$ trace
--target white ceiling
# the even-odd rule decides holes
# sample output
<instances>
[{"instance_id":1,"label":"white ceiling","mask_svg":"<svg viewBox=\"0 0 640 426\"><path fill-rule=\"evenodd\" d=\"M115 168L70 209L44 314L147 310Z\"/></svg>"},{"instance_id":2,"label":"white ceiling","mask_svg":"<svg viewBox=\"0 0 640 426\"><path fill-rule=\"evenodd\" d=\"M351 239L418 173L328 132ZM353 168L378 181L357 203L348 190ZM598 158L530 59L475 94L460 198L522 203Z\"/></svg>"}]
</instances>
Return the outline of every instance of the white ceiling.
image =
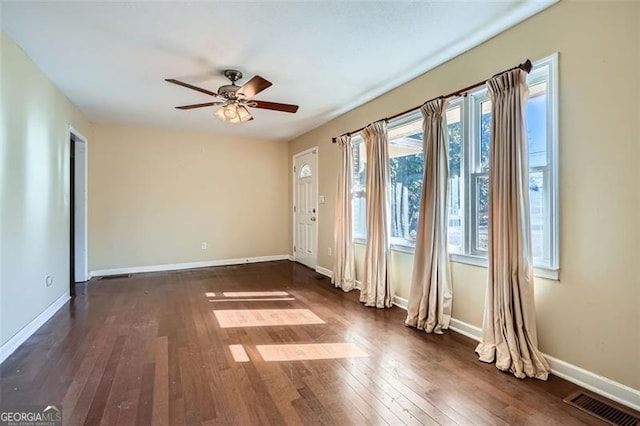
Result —
<instances>
[{"instance_id":1,"label":"white ceiling","mask_svg":"<svg viewBox=\"0 0 640 426\"><path fill-rule=\"evenodd\" d=\"M360 105L450 59L547 7L556 0L524 1L476 1L367 2L346 1L248 2L217 1L193 2L180 1L168 2L131 1L127 2L0 2L1 26L26 52L63 93L93 121L158 126L287 140L310 130L355 107ZM273 86L258 95L256 99L301 105L298 114L253 109L254 121L239 125L224 123L213 117L214 108L185 111L175 110L173 106L211 101L206 95L164 82L164 78L176 78L214 91L227 81L220 73L225 68L238 68L245 76L240 85L256 73L273 82Z\"/></svg>"}]
</instances>

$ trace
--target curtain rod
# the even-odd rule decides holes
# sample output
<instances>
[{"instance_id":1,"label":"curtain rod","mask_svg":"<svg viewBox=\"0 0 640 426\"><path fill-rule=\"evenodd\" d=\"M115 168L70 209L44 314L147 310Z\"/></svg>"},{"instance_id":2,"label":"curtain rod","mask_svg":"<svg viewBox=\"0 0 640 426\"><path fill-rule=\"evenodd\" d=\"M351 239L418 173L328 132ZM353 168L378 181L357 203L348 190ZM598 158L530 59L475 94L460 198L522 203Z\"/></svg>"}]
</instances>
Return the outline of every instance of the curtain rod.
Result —
<instances>
[{"instance_id":1,"label":"curtain rod","mask_svg":"<svg viewBox=\"0 0 640 426\"><path fill-rule=\"evenodd\" d=\"M468 92L486 83L489 80L484 80L443 96L439 96L423 103L419 105L393 115L388 117L384 118L385 121L389 121L413 111L418 110L423 105L435 99L446 99L457 96L466 96ZM532 67L532 62L528 59L526 61L516 66L493 75L492 78L507 72L517 69L521 69L530 74ZM352 135L358 133L366 128L368 125L365 126L353 131L342 134L341 136ZM336 144L336 138L332 138L332 142Z\"/></svg>"}]
</instances>

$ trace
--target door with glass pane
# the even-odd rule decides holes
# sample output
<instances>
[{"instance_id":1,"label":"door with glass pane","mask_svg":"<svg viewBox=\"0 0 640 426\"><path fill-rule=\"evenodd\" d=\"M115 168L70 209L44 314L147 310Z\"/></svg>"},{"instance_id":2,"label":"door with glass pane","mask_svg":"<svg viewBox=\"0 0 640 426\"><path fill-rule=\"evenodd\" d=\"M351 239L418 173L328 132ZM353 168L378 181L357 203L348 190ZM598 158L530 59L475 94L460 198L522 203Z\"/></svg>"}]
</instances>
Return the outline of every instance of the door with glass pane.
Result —
<instances>
[{"instance_id":1,"label":"door with glass pane","mask_svg":"<svg viewBox=\"0 0 640 426\"><path fill-rule=\"evenodd\" d=\"M294 157L294 260L315 269L317 256L317 163L317 149L299 154Z\"/></svg>"}]
</instances>

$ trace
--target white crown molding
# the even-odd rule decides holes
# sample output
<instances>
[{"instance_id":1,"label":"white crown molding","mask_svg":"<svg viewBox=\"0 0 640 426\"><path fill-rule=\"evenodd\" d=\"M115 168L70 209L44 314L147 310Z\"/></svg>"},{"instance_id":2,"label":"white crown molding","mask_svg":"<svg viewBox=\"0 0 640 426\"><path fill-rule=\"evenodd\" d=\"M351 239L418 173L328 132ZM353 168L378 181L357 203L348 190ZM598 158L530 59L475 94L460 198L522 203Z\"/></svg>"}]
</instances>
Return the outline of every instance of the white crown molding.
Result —
<instances>
[{"instance_id":1,"label":"white crown molding","mask_svg":"<svg viewBox=\"0 0 640 426\"><path fill-rule=\"evenodd\" d=\"M223 266L243 264L264 262L284 260L291 260L289 254L240 258L181 263L171 264L152 265L131 267L107 269L95 270L90 273L91 277L96 277L132 273L158 272L179 270L201 268L215 266Z\"/></svg>"},{"instance_id":2,"label":"white crown molding","mask_svg":"<svg viewBox=\"0 0 640 426\"><path fill-rule=\"evenodd\" d=\"M62 295L28 324L19 331L4 344L0 348L0 363L4 362L16 349L28 339L58 311L71 297L68 291Z\"/></svg>"},{"instance_id":3,"label":"white crown molding","mask_svg":"<svg viewBox=\"0 0 640 426\"><path fill-rule=\"evenodd\" d=\"M440 51L435 52L416 64L412 64L411 68L398 73L396 78L389 79L375 87L370 88L360 95L353 96L351 102L346 103L324 115L325 121L303 131L297 132L286 139L289 141L294 140L322 126L328 122L361 106L413 80L443 64L467 52L505 31L519 24L558 2L560 0L542 0L523 3L522 7L513 13L495 20L492 24L486 26L461 40L443 47Z\"/></svg>"}]
</instances>

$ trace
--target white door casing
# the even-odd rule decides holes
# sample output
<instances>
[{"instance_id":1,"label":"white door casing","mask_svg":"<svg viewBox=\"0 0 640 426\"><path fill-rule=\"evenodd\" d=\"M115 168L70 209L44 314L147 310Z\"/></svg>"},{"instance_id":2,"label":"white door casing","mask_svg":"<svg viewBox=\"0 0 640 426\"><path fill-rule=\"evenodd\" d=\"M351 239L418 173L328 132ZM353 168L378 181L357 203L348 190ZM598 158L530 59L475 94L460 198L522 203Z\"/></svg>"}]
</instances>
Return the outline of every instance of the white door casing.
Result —
<instances>
[{"instance_id":1,"label":"white door casing","mask_svg":"<svg viewBox=\"0 0 640 426\"><path fill-rule=\"evenodd\" d=\"M294 260L315 270L317 259L317 189L317 147L295 155L293 159L294 169L294 192L293 196L294 204Z\"/></svg>"}]
</instances>

